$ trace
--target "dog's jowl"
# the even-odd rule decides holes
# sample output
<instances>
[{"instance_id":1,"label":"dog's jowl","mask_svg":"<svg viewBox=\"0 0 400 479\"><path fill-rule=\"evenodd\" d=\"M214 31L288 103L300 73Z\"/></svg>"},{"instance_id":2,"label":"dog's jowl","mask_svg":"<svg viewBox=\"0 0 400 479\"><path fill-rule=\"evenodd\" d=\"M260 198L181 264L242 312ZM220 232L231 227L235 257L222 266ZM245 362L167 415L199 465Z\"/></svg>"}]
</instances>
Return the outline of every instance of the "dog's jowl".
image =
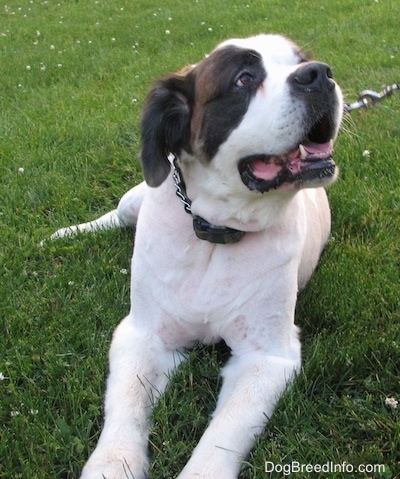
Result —
<instances>
[{"instance_id":1,"label":"dog's jowl","mask_svg":"<svg viewBox=\"0 0 400 479\"><path fill-rule=\"evenodd\" d=\"M149 466L147 452L151 407L167 386L167 379L185 357L185 350L197 341L209 344L223 339L233 352L222 372L223 384L212 419L178 479L233 479L238 477L243 461L274 410L277 400L300 367L300 345L294 314L297 295L312 273L330 233L330 211L324 188L337 178L337 168L332 158L334 141L338 133L343 107L341 92L328 65L313 61L288 39L273 35L261 35L245 39L234 39L223 43L199 63L156 82L145 104L142 120L142 164L146 182L125 193L116 211L88 225L80 225L75 229L92 229L120 224L136 224L136 237L132 263L131 310L114 332L110 352L110 370L105 397L105 423L97 446L83 469L81 479L146 479ZM61 230L54 237L72 233Z\"/></svg>"}]
</instances>

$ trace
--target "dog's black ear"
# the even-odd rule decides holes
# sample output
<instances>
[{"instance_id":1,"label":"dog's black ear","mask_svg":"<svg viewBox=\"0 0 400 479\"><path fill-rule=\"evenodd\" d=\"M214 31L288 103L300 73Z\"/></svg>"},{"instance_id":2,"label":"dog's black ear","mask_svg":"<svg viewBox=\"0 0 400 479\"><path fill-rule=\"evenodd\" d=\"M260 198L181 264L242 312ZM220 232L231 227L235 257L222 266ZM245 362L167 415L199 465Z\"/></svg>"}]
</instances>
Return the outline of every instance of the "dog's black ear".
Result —
<instances>
[{"instance_id":1,"label":"dog's black ear","mask_svg":"<svg viewBox=\"0 0 400 479\"><path fill-rule=\"evenodd\" d=\"M190 135L190 125L192 110L192 103L191 80L188 74L181 73L172 75L162 80L158 81L149 95L144 110L141 123L142 139L142 147L141 158L145 180L149 186L157 187L166 179L170 171L170 163L167 157L170 152L176 155L184 148L189 149Z\"/></svg>"}]
</instances>

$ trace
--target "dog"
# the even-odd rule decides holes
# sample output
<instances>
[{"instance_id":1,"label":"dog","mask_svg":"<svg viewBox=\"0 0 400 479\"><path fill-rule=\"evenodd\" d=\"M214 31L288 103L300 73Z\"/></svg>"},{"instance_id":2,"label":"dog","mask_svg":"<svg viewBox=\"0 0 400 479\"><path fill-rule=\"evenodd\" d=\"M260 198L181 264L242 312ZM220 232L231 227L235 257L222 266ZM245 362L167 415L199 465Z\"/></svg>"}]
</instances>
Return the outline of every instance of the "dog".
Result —
<instances>
[{"instance_id":1,"label":"dog","mask_svg":"<svg viewBox=\"0 0 400 479\"><path fill-rule=\"evenodd\" d=\"M209 344L224 340L231 350L231 357L222 370L223 383L216 407L208 426L188 462L179 475L178 479L233 479L238 477L243 461L271 415L279 398L301 367L301 350L298 328L293 324L297 296L312 274L330 234L330 210L325 190L337 178L338 169L333 159L333 143L339 131L343 109L342 94L328 65L313 60L289 39L278 35L258 35L245 39L232 39L221 44L199 63L156 82L147 99L141 120L142 143L141 159L145 181L124 195L117 209L95 221L56 232L52 239L84 231L128 225L136 225L132 271L130 312L115 330L110 349L110 369L105 396L105 422L96 448L83 468L81 479L147 478L149 467L147 452L151 408L165 389L170 375L185 358L185 350L198 341Z\"/></svg>"}]
</instances>

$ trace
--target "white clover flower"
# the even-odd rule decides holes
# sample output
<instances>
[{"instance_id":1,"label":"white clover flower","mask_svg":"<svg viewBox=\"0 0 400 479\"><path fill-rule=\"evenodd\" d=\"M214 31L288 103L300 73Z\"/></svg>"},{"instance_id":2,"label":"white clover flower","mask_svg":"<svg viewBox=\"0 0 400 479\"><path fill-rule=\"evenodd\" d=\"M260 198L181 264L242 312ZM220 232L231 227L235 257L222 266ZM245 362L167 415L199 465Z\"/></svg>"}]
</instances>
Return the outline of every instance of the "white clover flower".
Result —
<instances>
[{"instance_id":1,"label":"white clover flower","mask_svg":"<svg viewBox=\"0 0 400 479\"><path fill-rule=\"evenodd\" d=\"M0 372L0 381L4 381L2 380L8 379L7 376L6 378L2 372Z\"/></svg>"},{"instance_id":2,"label":"white clover flower","mask_svg":"<svg viewBox=\"0 0 400 479\"><path fill-rule=\"evenodd\" d=\"M55 46L54 45L50 45L50 50L54 50L55 48Z\"/></svg>"},{"instance_id":3,"label":"white clover flower","mask_svg":"<svg viewBox=\"0 0 400 479\"><path fill-rule=\"evenodd\" d=\"M165 30L165 34L169 35L171 33L170 30Z\"/></svg>"},{"instance_id":4,"label":"white clover flower","mask_svg":"<svg viewBox=\"0 0 400 479\"><path fill-rule=\"evenodd\" d=\"M25 170L24 169L23 167L19 167L18 169L18 173L21 174L23 174Z\"/></svg>"},{"instance_id":5,"label":"white clover flower","mask_svg":"<svg viewBox=\"0 0 400 479\"><path fill-rule=\"evenodd\" d=\"M11 417L16 417L20 415L20 412L16 410L15 411L11 411L10 414Z\"/></svg>"},{"instance_id":6,"label":"white clover flower","mask_svg":"<svg viewBox=\"0 0 400 479\"><path fill-rule=\"evenodd\" d=\"M368 158L371 156L371 152L368 150L364 150L362 154L363 157Z\"/></svg>"},{"instance_id":7,"label":"white clover flower","mask_svg":"<svg viewBox=\"0 0 400 479\"><path fill-rule=\"evenodd\" d=\"M31 70L31 66L29 65L27 65L26 68L26 70L29 70L27 71Z\"/></svg>"},{"instance_id":8,"label":"white clover flower","mask_svg":"<svg viewBox=\"0 0 400 479\"><path fill-rule=\"evenodd\" d=\"M391 410L397 409L398 405L398 401L393 397L389 397L385 399L385 404L388 408L393 409Z\"/></svg>"},{"instance_id":9,"label":"white clover flower","mask_svg":"<svg viewBox=\"0 0 400 479\"><path fill-rule=\"evenodd\" d=\"M124 275L127 275L128 273L127 269L124 268L120 270L120 273Z\"/></svg>"}]
</instances>

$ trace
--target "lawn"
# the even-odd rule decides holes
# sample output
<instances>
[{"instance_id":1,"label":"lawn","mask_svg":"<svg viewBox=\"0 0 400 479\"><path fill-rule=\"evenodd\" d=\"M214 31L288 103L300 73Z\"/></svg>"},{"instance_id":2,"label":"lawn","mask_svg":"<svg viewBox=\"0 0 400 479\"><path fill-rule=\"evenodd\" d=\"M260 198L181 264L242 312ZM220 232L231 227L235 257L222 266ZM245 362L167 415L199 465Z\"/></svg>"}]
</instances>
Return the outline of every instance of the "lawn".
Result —
<instances>
[{"instance_id":1,"label":"lawn","mask_svg":"<svg viewBox=\"0 0 400 479\"><path fill-rule=\"evenodd\" d=\"M59 227L92 219L115 207L124 192L143 179L137 154L140 150L138 126L142 104L154 78L199 60L223 39L263 32L284 33L331 66L349 102L364 88L376 89L400 81L399 0L264 1L260 0L163 0L88 0L10 0L0 8L0 183L1 193L0 226L2 247L0 251L0 478L8 479L75 479L96 442L102 422L102 406L110 334L129 309L129 267L133 238L132 231L111 231L48 243L42 248L37 244ZM302 329L304 365L302 374L282 399L270 423L243 467L242 479L282 478L292 463L307 465L351 465L328 473L294 472L292 477L367 478L400 478L400 409L386 399L400 400L400 238L400 92L374 109L356 112L346 118L336 148L336 158L341 170L340 180L328 190L333 212L332 238L306 291L300 296L295 320ZM156 407L151 445L153 479L173 479L182 467L206 425L220 385L218 371L229 353L221 346L207 348L197 346ZM355 472L360 464L385 466L376 472Z\"/></svg>"}]
</instances>

